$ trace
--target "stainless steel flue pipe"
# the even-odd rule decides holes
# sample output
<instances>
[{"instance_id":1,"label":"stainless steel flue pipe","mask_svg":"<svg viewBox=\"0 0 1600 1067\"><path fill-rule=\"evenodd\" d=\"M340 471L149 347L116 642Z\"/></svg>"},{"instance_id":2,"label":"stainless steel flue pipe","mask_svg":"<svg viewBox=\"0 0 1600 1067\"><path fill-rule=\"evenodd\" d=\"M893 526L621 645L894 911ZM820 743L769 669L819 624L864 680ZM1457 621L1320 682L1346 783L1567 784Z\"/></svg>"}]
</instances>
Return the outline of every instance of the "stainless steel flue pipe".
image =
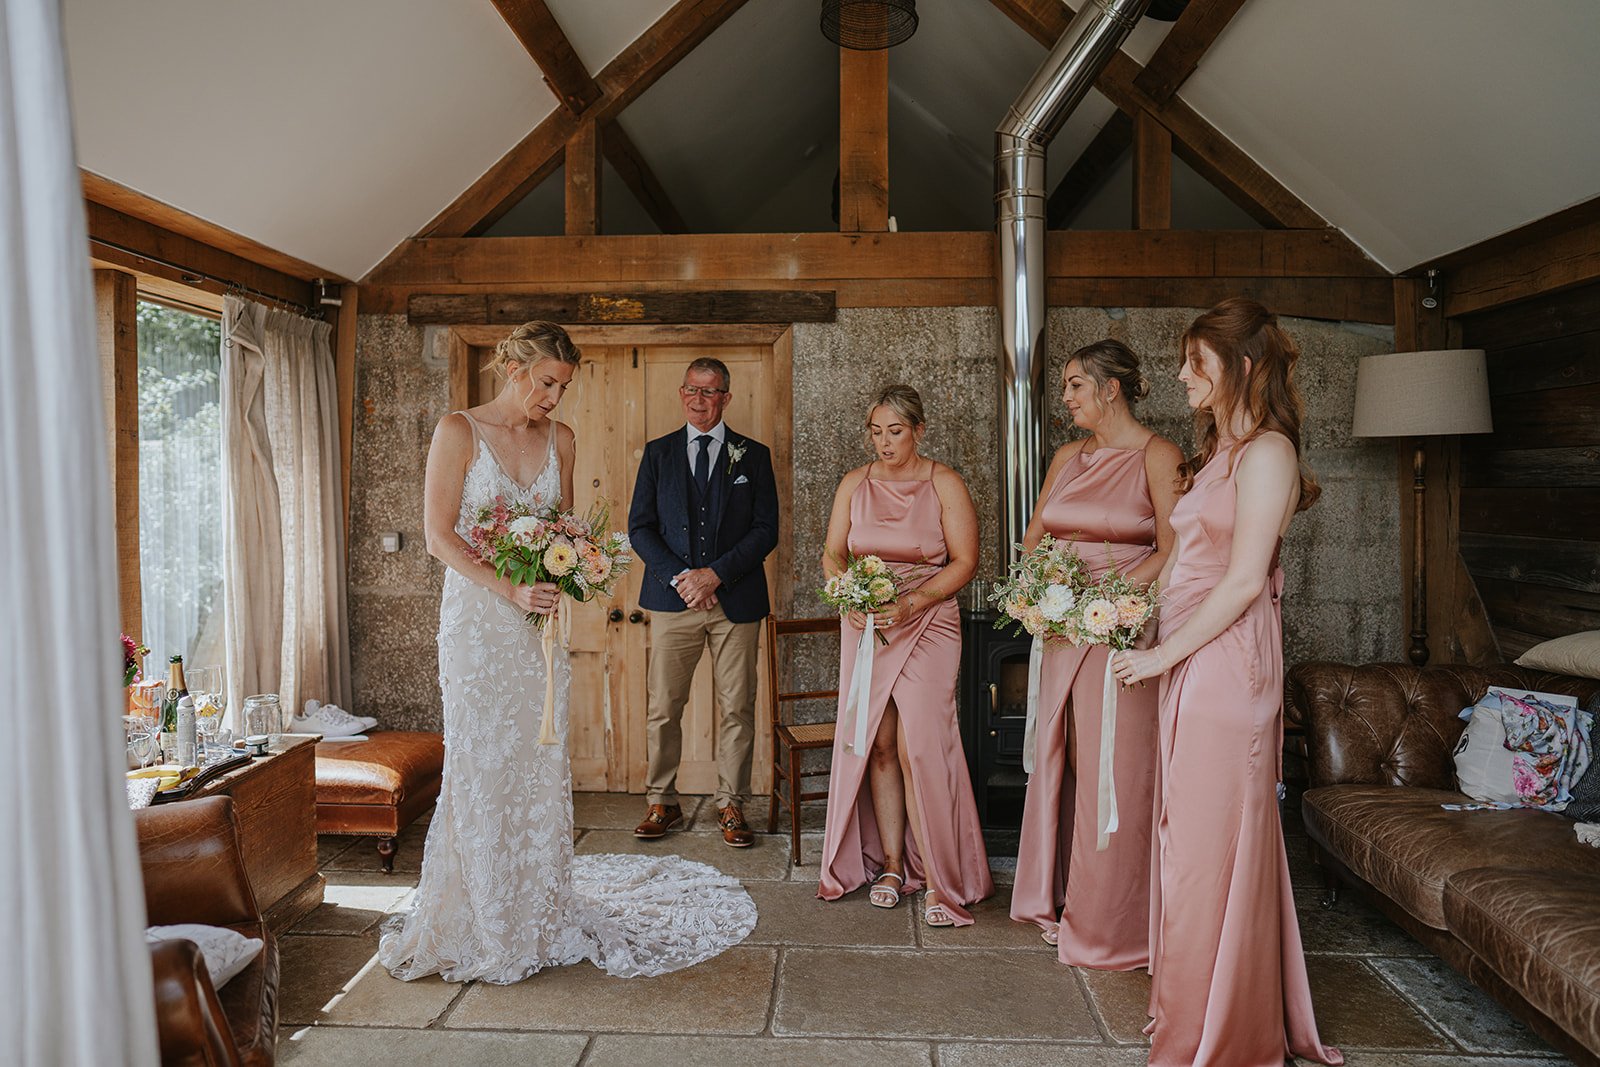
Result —
<instances>
[{"instance_id":1,"label":"stainless steel flue pipe","mask_svg":"<svg viewBox=\"0 0 1600 1067\"><path fill-rule=\"evenodd\" d=\"M995 196L997 209L998 299L1001 320L1000 391L1002 538L1009 560L1023 536L1044 472L1042 416L1046 400L1041 391L1046 360L1046 148L1144 13L1151 0L1087 0L996 130Z\"/></svg>"}]
</instances>

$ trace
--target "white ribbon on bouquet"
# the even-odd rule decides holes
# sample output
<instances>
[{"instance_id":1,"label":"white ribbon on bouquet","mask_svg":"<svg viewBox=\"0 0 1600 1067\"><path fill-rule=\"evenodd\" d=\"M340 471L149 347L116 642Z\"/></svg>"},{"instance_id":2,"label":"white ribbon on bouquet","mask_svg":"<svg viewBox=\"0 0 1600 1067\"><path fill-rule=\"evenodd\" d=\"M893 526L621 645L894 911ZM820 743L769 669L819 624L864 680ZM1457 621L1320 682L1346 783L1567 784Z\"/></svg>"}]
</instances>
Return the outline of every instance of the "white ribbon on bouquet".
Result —
<instances>
[{"instance_id":1,"label":"white ribbon on bouquet","mask_svg":"<svg viewBox=\"0 0 1600 1067\"><path fill-rule=\"evenodd\" d=\"M541 640L546 676L545 692L538 741L542 745L555 744L558 740L554 727L555 687L556 666L554 662L554 651L559 634L560 648L569 649L572 625L572 616L570 611L563 610L562 599L558 596L556 608L541 626Z\"/></svg>"},{"instance_id":2,"label":"white ribbon on bouquet","mask_svg":"<svg viewBox=\"0 0 1600 1067\"><path fill-rule=\"evenodd\" d=\"M873 613L866 614L866 624L857 647L853 670L847 691L845 712L847 747L858 756L865 758L867 754L871 683L876 643Z\"/></svg>"},{"instance_id":3,"label":"white ribbon on bouquet","mask_svg":"<svg viewBox=\"0 0 1600 1067\"><path fill-rule=\"evenodd\" d=\"M1109 836L1117 830L1119 823L1114 778L1115 738L1119 684L1112 669L1111 660L1112 650L1108 648L1102 695L1102 713L1099 764L1097 811L1097 851L1105 851L1109 844Z\"/></svg>"},{"instance_id":4,"label":"white ribbon on bouquet","mask_svg":"<svg viewBox=\"0 0 1600 1067\"><path fill-rule=\"evenodd\" d=\"M1034 772L1036 760L1038 713L1041 683L1044 642L1040 636L1033 636L1028 664L1025 730L1023 744L1022 760L1024 772L1030 775Z\"/></svg>"}]
</instances>

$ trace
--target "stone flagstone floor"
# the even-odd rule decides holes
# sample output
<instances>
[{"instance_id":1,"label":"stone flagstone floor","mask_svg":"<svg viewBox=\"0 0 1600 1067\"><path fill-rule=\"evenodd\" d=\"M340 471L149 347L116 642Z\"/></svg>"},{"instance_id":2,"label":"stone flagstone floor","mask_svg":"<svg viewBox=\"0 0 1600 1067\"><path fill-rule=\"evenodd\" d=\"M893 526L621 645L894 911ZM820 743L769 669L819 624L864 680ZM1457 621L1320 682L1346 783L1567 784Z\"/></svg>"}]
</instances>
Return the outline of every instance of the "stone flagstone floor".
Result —
<instances>
[{"instance_id":1,"label":"stone flagstone floor","mask_svg":"<svg viewBox=\"0 0 1600 1067\"><path fill-rule=\"evenodd\" d=\"M912 1067L1134 1067L1145 1063L1142 1027L1149 979L1141 973L1105 973L1062 967L1035 933L1009 920L1009 861L996 861L997 896L977 907L973 928L934 930L920 923L920 897L890 912L869 907L862 892L830 905L814 899L822 809L808 810L803 867L790 865L786 837L761 837L751 850L729 850L715 831L710 801L686 797L687 829L658 844L638 843L630 833L645 808L637 796L579 793L575 804L579 852L672 851L741 877L759 908L760 922L748 941L706 964L655 979L611 979L588 964L548 971L514 986L395 981L374 961L378 923L408 902L422 860L425 820L403 834L394 876L382 874L371 840L329 836L319 840L319 860L328 881L326 903L281 939L280 1062L288 1064L580 1067L670 1067L681 1064ZM1322 910L1304 838L1292 833L1287 841L1322 1036L1343 1048L1352 1067L1557 1067L1568 1062L1377 912L1348 897L1333 911ZM764 798L746 811L753 826L765 825Z\"/></svg>"}]
</instances>

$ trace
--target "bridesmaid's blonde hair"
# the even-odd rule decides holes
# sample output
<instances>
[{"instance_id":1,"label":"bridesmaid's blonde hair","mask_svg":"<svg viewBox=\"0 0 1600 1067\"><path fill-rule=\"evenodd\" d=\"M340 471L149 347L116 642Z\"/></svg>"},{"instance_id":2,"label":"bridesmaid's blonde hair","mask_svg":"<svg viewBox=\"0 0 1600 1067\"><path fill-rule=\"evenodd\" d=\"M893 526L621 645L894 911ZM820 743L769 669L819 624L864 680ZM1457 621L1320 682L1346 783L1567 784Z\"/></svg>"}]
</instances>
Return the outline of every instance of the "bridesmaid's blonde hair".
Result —
<instances>
[{"instance_id":1,"label":"bridesmaid's blonde hair","mask_svg":"<svg viewBox=\"0 0 1600 1067\"><path fill-rule=\"evenodd\" d=\"M873 414L880 406L886 406L915 431L923 429L925 425L924 407L917 389L903 384L895 384L884 389L868 404L863 424L867 431L866 446L869 451L873 451L870 436L870 426Z\"/></svg>"},{"instance_id":2,"label":"bridesmaid's blonde hair","mask_svg":"<svg viewBox=\"0 0 1600 1067\"><path fill-rule=\"evenodd\" d=\"M497 344L489 369L499 377L507 377L518 367L529 367L550 358L576 367L581 361L581 354L564 329L553 322L535 320L517 326L508 337Z\"/></svg>"}]
</instances>

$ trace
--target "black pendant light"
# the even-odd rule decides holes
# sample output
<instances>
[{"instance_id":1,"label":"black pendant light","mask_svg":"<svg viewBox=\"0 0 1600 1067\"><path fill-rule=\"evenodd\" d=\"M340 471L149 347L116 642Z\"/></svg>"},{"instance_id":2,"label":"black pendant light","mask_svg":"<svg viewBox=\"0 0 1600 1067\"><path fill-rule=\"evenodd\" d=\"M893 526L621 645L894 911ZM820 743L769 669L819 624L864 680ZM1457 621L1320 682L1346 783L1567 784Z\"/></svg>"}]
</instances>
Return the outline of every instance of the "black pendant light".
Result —
<instances>
[{"instance_id":1,"label":"black pendant light","mask_svg":"<svg viewBox=\"0 0 1600 1067\"><path fill-rule=\"evenodd\" d=\"M912 37L918 25L915 0L822 0L821 31L831 41L840 46L857 50L882 50L899 44Z\"/></svg>"}]
</instances>

